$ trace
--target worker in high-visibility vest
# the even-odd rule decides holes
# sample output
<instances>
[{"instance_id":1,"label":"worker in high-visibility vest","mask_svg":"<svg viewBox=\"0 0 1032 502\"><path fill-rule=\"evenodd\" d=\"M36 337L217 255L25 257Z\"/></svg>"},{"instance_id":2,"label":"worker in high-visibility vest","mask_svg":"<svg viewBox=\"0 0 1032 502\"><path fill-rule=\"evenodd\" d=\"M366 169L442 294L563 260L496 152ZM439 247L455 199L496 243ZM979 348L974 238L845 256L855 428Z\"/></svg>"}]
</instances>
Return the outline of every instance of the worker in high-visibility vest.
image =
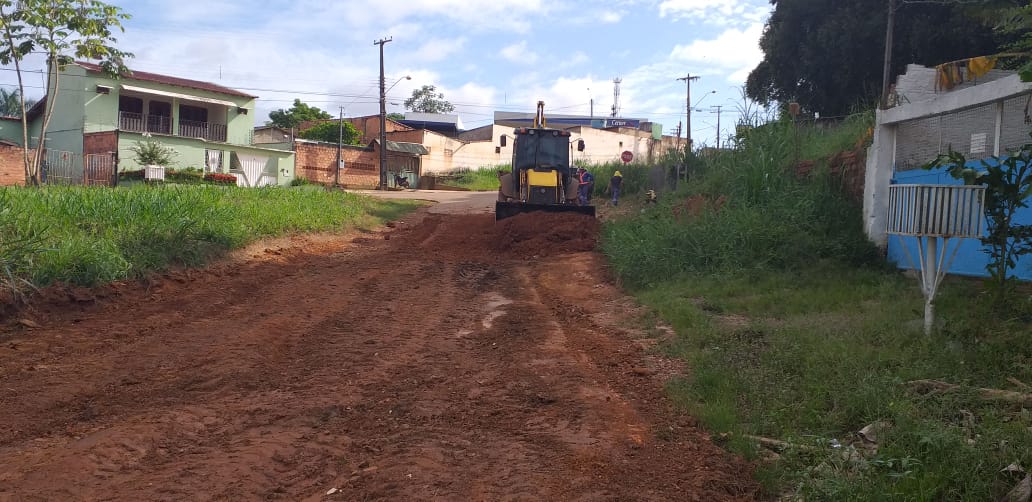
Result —
<instances>
[{"instance_id":1,"label":"worker in high-visibility vest","mask_svg":"<svg viewBox=\"0 0 1032 502\"><path fill-rule=\"evenodd\" d=\"M578 168L579 175L578 190L578 198L580 205L587 206L590 198L590 192L593 186L594 180L594 176L584 168L582 167Z\"/></svg>"}]
</instances>

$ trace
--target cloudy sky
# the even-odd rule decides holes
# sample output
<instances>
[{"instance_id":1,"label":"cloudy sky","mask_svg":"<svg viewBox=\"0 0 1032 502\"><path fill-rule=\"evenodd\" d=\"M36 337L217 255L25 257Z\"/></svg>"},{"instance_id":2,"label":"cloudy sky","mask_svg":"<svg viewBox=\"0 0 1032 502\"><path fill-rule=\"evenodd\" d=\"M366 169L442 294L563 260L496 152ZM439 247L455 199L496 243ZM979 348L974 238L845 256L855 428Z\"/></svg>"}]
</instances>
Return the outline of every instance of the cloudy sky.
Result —
<instances>
[{"instance_id":1,"label":"cloudy sky","mask_svg":"<svg viewBox=\"0 0 1032 502\"><path fill-rule=\"evenodd\" d=\"M614 99L613 78L621 78L620 116L654 120L672 134L686 109L684 82L676 79L690 73L701 78L692 84L692 103L704 111L693 113L693 135L700 143L716 135L716 105L722 106L721 121L725 134L741 105L741 87L748 73L763 57L757 43L770 9L768 0L307 0L175 0L113 0L133 16L119 40L120 47L136 54L128 65L134 69L210 81L259 95L257 121L264 124L269 110L288 107L295 97L335 114L342 105L347 116L377 113L378 49L373 40L392 36L384 51L388 86L398 82L388 94L388 112L404 110L401 104L419 85L434 84L454 106L467 129L491 123L494 110L533 112L537 100L546 101L546 112L589 115L593 98L595 116L610 114Z\"/></svg>"}]
</instances>

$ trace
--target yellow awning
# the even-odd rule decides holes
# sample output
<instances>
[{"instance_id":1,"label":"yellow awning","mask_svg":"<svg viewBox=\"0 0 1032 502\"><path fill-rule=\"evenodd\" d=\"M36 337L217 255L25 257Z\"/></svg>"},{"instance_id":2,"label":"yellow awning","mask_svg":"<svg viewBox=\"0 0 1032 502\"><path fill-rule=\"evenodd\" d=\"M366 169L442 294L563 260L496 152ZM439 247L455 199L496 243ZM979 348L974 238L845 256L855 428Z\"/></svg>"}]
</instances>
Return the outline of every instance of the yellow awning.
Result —
<instances>
[{"instance_id":1,"label":"yellow awning","mask_svg":"<svg viewBox=\"0 0 1032 502\"><path fill-rule=\"evenodd\" d=\"M229 101L205 97L152 89L122 84L121 87L124 90L138 93L162 96L197 102L216 104L228 107L239 107L236 103Z\"/></svg>"}]
</instances>

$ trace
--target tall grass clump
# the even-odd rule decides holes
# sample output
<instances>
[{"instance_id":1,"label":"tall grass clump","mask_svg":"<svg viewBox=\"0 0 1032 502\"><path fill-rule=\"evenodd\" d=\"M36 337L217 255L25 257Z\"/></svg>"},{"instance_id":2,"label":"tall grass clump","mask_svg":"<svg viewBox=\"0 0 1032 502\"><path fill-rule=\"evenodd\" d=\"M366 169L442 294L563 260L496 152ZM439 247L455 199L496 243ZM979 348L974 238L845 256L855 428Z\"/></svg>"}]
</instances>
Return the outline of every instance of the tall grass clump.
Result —
<instances>
[{"instance_id":1,"label":"tall grass clump","mask_svg":"<svg viewBox=\"0 0 1032 502\"><path fill-rule=\"evenodd\" d=\"M621 194L628 195L642 193L649 188L649 174L651 166L636 163L608 162L608 163L589 165L585 166L587 170L593 174L595 178L594 195L603 196L607 189L611 178L616 171L621 171L622 183Z\"/></svg>"},{"instance_id":2,"label":"tall grass clump","mask_svg":"<svg viewBox=\"0 0 1032 502\"><path fill-rule=\"evenodd\" d=\"M60 282L89 285L138 276L174 265L197 266L227 250L241 246L258 238L292 232L331 231L353 225L370 224L403 211L409 205L369 200L354 194L273 187L250 189L201 185L193 186L138 186L127 189L113 189L81 187L3 188L0 193L4 203L3 209L17 217L3 219L2 260L9 275L39 286ZM10 243L30 242L28 250Z\"/></svg>"},{"instance_id":3,"label":"tall grass clump","mask_svg":"<svg viewBox=\"0 0 1032 502\"><path fill-rule=\"evenodd\" d=\"M509 172L512 166L507 165L489 166L485 166L473 169L474 168L459 169L446 173L439 177L440 183L473 191L491 191L499 189L499 172Z\"/></svg>"},{"instance_id":4,"label":"tall grass clump","mask_svg":"<svg viewBox=\"0 0 1032 502\"><path fill-rule=\"evenodd\" d=\"M793 170L796 146L794 125L788 121L780 121L753 128L744 134L736 148L705 159L688 186L675 196L665 198L658 206L648 208L640 217L613 223L604 228L603 248L616 271L631 285L644 286L688 274L724 273L731 271L770 269L775 270L800 268L822 260L832 260L855 265L879 263L878 252L862 233L860 207L846 197L826 171L820 170L801 180Z\"/></svg>"},{"instance_id":5,"label":"tall grass clump","mask_svg":"<svg viewBox=\"0 0 1032 502\"><path fill-rule=\"evenodd\" d=\"M663 346L669 355L686 359L691 371L667 385L673 402L697 418L726 448L758 461L756 473L771 499L867 501L896 500L1002 500L1024 476L1004 469L1013 462L1027 469L1032 462L1032 418L1026 403L987 400L979 387L1028 394L1032 380L1032 345L1028 344L1032 302L1016 302L1013 316L999 316L977 281L949 277L936 302L942 325L930 337L921 332L923 300L914 280L888 268L861 231L861 210L844 193L841 179L823 161L838 152L862 148L870 117L858 116L845 121L838 129L808 130L786 120L755 127L738 138L733 148L703 159L685 188L627 220L606 224L602 246L621 278L640 299L674 327L678 335ZM914 381L937 380L959 386L957 392L918 392ZM776 455L759 445L758 436L782 444ZM868 425L874 442L865 442L858 433Z\"/></svg>"}]
</instances>

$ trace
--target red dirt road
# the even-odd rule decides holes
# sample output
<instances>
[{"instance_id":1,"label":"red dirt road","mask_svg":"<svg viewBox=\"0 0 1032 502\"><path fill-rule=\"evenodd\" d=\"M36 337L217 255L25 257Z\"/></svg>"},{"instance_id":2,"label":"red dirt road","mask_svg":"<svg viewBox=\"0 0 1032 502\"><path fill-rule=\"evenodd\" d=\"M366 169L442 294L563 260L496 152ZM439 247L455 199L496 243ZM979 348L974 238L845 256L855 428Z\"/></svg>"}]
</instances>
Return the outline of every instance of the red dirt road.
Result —
<instances>
[{"instance_id":1,"label":"red dirt road","mask_svg":"<svg viewBox=\"0 0 1032 502\"><path fill-rule=\"evenodd\" d=\"M748 464L722 451L664 400L660 386L674 365L642 350L656 341L637 327L640 311L603 275L601 258L589 250L594 236L574 227L535 234L520 222L495 224L491 215L434 215L421 211L383 234L300 237L269 243L206 270L172 273L145 284L122 284L91 291L56 291L0 326L0 500L748 500L758 492Z\"/></svg>"}]
</instances>

